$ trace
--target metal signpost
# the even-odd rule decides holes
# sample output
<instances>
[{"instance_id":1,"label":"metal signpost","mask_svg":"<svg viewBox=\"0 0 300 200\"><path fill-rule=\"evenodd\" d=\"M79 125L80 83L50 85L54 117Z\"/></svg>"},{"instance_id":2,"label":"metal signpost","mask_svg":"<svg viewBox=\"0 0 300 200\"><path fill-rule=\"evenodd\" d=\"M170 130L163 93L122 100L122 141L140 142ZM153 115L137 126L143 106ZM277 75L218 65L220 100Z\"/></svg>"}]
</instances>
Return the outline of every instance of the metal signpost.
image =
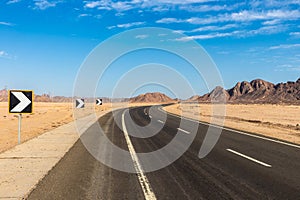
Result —
<instances>
[{"instance_id":1,"label":"metal signpost","mask_svg":"<svg viewBox=\"0 0 300 200\"><path fill-rule=\"evenodd\" d=\"M21 142L21 127L22 113L32 113L33 111L33 91L25 90L11 90L10 89L8 98L10 99L8 100L9 106L9 113L14 113L19 114L18 133L18 144L22 143Z\"/></svg>"}]
</instances>

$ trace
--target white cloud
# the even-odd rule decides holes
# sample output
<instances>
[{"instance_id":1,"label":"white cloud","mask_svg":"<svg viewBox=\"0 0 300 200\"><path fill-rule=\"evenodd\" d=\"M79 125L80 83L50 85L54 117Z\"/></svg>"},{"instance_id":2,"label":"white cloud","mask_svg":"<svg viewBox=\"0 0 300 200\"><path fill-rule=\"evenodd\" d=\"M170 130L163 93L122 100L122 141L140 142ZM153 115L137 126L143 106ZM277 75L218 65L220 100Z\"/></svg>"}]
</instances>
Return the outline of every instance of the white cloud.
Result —
<instances>
[{"instance_id":1,"label":"white cloud","mask_svg":"<svg viewBox=\"0 0 300 200\"><path fill-rule=\"evenodd\" d=\"M281 23L281 20L277 19L275 19L271 20L265 21L261 24L266 25L273 25Z\"/></svg>"},{"instance_id":2,"label":"white cloud","mask_svg":"<svg viewBox=\"0 0 300 200\"><path fill-rule=\"evenodd\" d=\"M273 46L269 48L270 50L281 49L287 49L300 47L300 44L280 44L282 45L274 46Z\"/></svg>"},{"instance_id":3,"label":"white cloud","mask_svg":"<svg viewBox=\"0 0 300 200\"><path fill-rule=\"evenodd\" d=\"M12 4L20 2L22 0L10 0L5 4Z\"/></svg>"},{"instance_id":4,"label":"white cloud","mask_svg":"<svg viewBox=\"0 0 300 200\"><path fill-rule=\"evenodd\" d=\"M292 32L288 34L291 36L293 36L297 38L300 37L300 32Z\"/></svg>"},{"instance_id":5,"label":"white cloud","mask_svg":"<svg viewBox=\"0 0 300 200\"><path fill-rule=\"evenodd\" d=\"M138 35L134 37L137 39L145 39L150 36L148 35L144 35L146 34L142 35Z\"/></svg>"},{"instance_id":6,"label":"white cloud","mask_svg":"<svg viewBox=\"0 0 300 200\"><path fill-rule=\"evenodd\" d=\"M298 10L272 10L264 12L249 11L245 10L244 11L222 14L215 16L211 16L203 18L195 17L185 19L169 18L163 18L159 20L155 21L158 23L180 23L201 24L208 24L224 22L249 22L254 21L275 20L295 20L300 19L300 11Z\"/></svg>"},{"instance_id":7,"label":"white cloud","mask_svg":"<svg viewBox=\"0 0 300 200\"><path fill-rule=\"evenodd\" d=\"M164 3L171 4L187 4L200 3L213 2L218 0L152 0L154 1L150 1L154 4ZM147 2L146 0L143 1Z\"/></svg>"},{"instance_id":8,"label":"white cloud","mask_svg":"<svg viewBox=\"0 0 300 200\"><path fill-rule=\"evenodd\" d=\"M157 12L163 12L168 11L171 9L167 6L163 5L158 5L160 6L154 6L152 9L152 11Z\"/></svg>"},{"instance_id":9,"label":"white cloud","mask_svg":"<svg viewBox=\"0 0 300 200\"><path fill-rule=\"evenodd\" d=\"M113 9L120 11L124 11L132 9L134 6L134 5L129 4L126 2L117 1L117 2L112 3L111 6Z\"/></svg>"},{"instance_id":10,"label":"white cloud","mask_svg":"<svg viewBox=\"0 0 300 200\"><path fill-rule=\"evenodd\" d=\"M51 7L54 7L60 2L56 1L51 1L51 2L47 0L35 0L34 3L35 1L34 5L34 9L40 10L44 10Z\"/></svg>"},{"instance_id":11,"label":"white cloud","mask_svg":"<svg viewBox=\"0 0 300 200\"><path fill-rule=\"evenodd\" d=\"M226 30L234 28L237 28L241 26L237 24L225 24L227 25L219 26L205 26L195 29L189 32L198 32L211 31L215 31Z\"/></svg>"},{"instance_id":12,"label":"white cloud","mask_svg":"<svg viewBox=\"0 0 300 200\"><path fill-rule=\"evenodd\" d=\"M14 24L7 22L2 22L4 21L1 22L0 20L0 25L10 26L14 26Z\"/></svg>"},{"instance_id":13,"label":"white cloud","mask_svg":"<svg viewBox=\"0 0 300 200\"><path fill-rule=\"evenodd\" d=\"M237 34L237 32L233 32L229 33L218 33L204 34L191 36L187 36L175 39L177 40L175 41L182 41L184 42L192 40L203 39L209 39L225 37L231 36L235 34Z\"/></svg>"},{"instance_id":14,"label":"white cloud","mask_svg":"<svg viewBox=\"0 0 300 200\"><path fill-rule=\"evenodd\" d=\"M110 29L108 30L116 28L116 26L108 26L107 29Z\"/></svg>"},{"instance_id":15,"label":"white cloud","mask_svg":"<svg viewBox=\"0 0 300 200\"><path fill-rule=\"evenodd\" d=\"M84 8L89 8L91 9L96 8L100 10L111 10L124 11L132 9L136 6L135 5L139 3L139 1L123 1L125 2L120 1L102 0L98 1L85 1L84 4L85 2Z\"/></svg>"},{"instance_id":16,"label":"white cloud","mask_svg":"<svg viewBox=\"0 0 300 200\"><path fill-rule=\"evenodd\" d=\"M0 57L2 57L8 55L5 51L0 51Z\"/></svg>"},{"instance_id":17,"label":"white cloud","mask_svg":"<svg viewBox=\"0 0 300 200\"><path fill-rule=\"evenodd\" d=\"M210 5L206 4L202 5L184 5L179 7L179 9L184 10L191 12L201 12L218 11L229 11L233 10L237 8L243 4L245 3L238 3L236 4L230 5L230 6L225 4L221 5Z\"/></svg>"},{"instance_id":18,"label":"white cloud","mask_svg":"<svg viewBox=\"0 0 300 200\"><path fill-rule=\"evenodd\" d=\"M174 32L172 33L178 34L182 34L186 31L180 30L175 30L171 32Z\"/></svg>"},{"instance_id":19,"label":"white cloud","mask_svg":"<svg viewBox=\"0 0 300 200\"><path fill-rule=\"evenodd\" d=\"M131 23L120 24L116 25L107 27L108 29L119 28L128 28L136 26L139 26L145 24L145 22L133 22Z\"/></svg>"},{"instance_id":20,"label":"white cloud","mask_svg":"<svg viewBox=\"0 0 300 200\"><path fill-rule=\"evenodd\" d=\"M237 15L227 16L224 17L228 17L237 18L237 20L246 20L250 15L250 20L252 20L252 17L258 17L258 19L265 18L264 15L270 15L271 19L273 15L279 15L281 17L289 13L274 13L279 9L286 8L290 5L300 5L299 0L293 0L281 1L273 0L259 1L253 0L249 2L237 1L231 1L209 0L126 0L122 1L108 0L84 0L84 8L104 10L114 10L118 12L126 11L134 9L146 10L150 11L161 12L168 11L176 9L181 10L185 10L189 12L207 12L214 11L212 12L223 11L230 11L235 10L242 7L245 8L245 6L249 7L249 11L242 11L239 13L234 13ZM260 10L266 10L268 11L263 11L257 15L253 11L257 9ZM218 2L215 4L205 4L210 2Z\"/></svg>"},{"instance_id":21,"label":"white cloud","mask_svg":"<svg viewBox=\"0 0 300 200\"><path fill-rule=\"evenodd\" d=\"M257 29L248 31L247 34L248 35L267 35L279 33L283 32L287 30L287 26L285 25L277 25L273 26L264 26Z\"/></svg>"},{"instance_id":22,"label":"white cloud","mask_svg":"<svg viewBox=\"0 0 300 200\"><path fill-rule=\"evenodd\" d=\"M220 6L222 5L201 5L199 6L181 6L180 8L183 10L187 10L191 12L201 12L214 11L227 10L227 6L226 5Z\"/></svg>"},{"instance_id":23,"label":"white cloud","mask_svg":"<svg viewBox=\"0 0 300 200\"><path fill-rule=\"evenodd\" d=\"M224 21L243 21L241 22L247 21L266 20L293 20L298 19L300 18L300 14L299 10L271 10L258 12L254 11L249 11L245 10L237 13L233 13L229 15L228 14L224 15Z\"/></svg>"},{"instance_id":24,"label":"white cloud","mask_svg":"<svg viewBox=\"0 0 300 200\"><path fill-rule=\"evenodd\" d=\"M122 1L104 0L100 0L98 1L84 1L85 5L84 4L84 8L89 8L91 9L96 8L102 10L111 10L124 11L134 9L138 9L142 8L143 9L147 8L150 9L150 8L155 11L160 11L164 10L165 12L169 8L173 6L186 5L216 1L217 0L150 0L132 0Z\"/></svg>"},{"instance_id":25,"label":"white cloud","mask_svg":"<svg viewBox=\"0 0 300 200\"><path fill-rule=\"evenodd\" d=\"M227 37L236 37L240 38L245 37L249 37L257 35L266 35L278 33L282 32L287 29L286 28L285 26L264 26L257 29L251 30L236 30L229 32L214 32L205 34L201 34L189 36L187 36L176 39L178 41L187 41L201 39L199 40ZM206 30L210 31L221 30L225 30L232 26L228 23L228 27L224 26L223 27L211 26L201 27L204 29L199 28L198 31L192 31L196 32L200 32Z\"/></svg>"},{"instance_id":26,"label":"white cloud","mask_svg":"<svg viewBox=\"0 0 300 200\"><path fill-rule=\"evenodd\" d=\"M101 6L101 1L86 1L84 7L87 8L94 8L100 6Z\"/></svg>"},{"instance_id":27,"label":"white cloud","mask_svg":"<svg viewBox=\"0 0 300 200\"><path fill-rule=\"evenodd\" d=\"M115 14L115 16L120 17L125 16L125 13L119 12Z\"/></svg>"},{"instance_id":28,"label":"white cloud","mask_svg":"<svg viewBox=\"0 0 300 200\"><path fill-rule=\"evenodd\" d=\"M282 65L278 65L275 69L275 71L300 71L300 66L289 64L284 64Z\"/></svg>"},{"instance_id":29,"label":"white cloud","mask_svg":"<svg viewBox=\"0 0 300 200\"><path fill-rule=\"evenodd\" d=\"M298 0L284 0L286 1L280 0L269 0L265 1L260 1L260 5L259 3L258 6L263 6L267 8L271 8L278 7L276 8L280 7L292 5L294 4L295 5L300 5L300 1Z\"/></svg>"},{"instance_id":30,"label":"white cloud","mask_svg":"<svg viewBox=\"0 0 300 200\"><path fill-rule=\"evenodd\" d=\"M190 18L185 19L173 18L163 18L161 19L156 21L156 23L170 24L173 23L182 23L199 24L209 24L219 22L219 19L215 17L202 18L196 17L192 17Z\"/></svg>"},{"instance_id":31,"label":"white cloud","mask_svg":"<svg viewBox=\"0 0 300 200\"><path fill-rule=\"evenodd\" d=\"M166 24L173 23L181 23L186 22L184 20L175 18L163 18L161 19L156 21L156 23L162 23Z\"/></svg>"},{"instance_id":32,"label":"white cloud","mask_svg":"<svg viewBox=\"0 0 300 200\"><path fill-rule=\"evenodd\" d=\"M2 50L0 50L0 58L2 58L11 59L12 57L6 52Z\"/></svg>"},{"instance_id":33,"label":"white cloud","mask_svg":"<svg viewBox=\"0 0 300 200\"><path fill-rule=\"evenodd\" d=\"M79 18L84 17L88 17L92 15L84 13L83 14L79 14L78 16Z\"/></svg>"}]
</instances>

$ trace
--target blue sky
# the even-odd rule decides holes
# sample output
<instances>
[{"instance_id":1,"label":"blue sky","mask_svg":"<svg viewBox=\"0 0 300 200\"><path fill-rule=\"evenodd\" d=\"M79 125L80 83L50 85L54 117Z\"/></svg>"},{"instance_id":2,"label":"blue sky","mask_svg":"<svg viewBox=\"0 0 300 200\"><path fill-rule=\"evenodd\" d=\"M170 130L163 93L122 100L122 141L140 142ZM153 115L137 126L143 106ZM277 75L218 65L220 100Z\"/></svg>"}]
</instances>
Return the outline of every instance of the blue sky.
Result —
<instances>
[{"instance_id":1,"label":"blue sky","mask_svg":"<svg viewBox=\"0 0 300 200\"><path fill-rule=\"evenodd\" d=\"M193 39L203 46L213 59L220 71L226 88L232 87L237 81L250 80L258 78L277 83L278 82L294 81L300 77L300 0L279 1L273 0L262 1L184 0L139 0L117 1L106 0L96 1L62 0L1 0L0 5L0 63L1 71L0 88L5 87L23 89L32 89L37 93L50 93L54 95L72 96L73 85L78 69L88 54L100 43L113 35L133 28L150 27L159 27L168 28L187 36L178 38L178 41L185 42ZM136 92L154 91L161 89L154 87L147 87ZM202 94L207 91L199 86L196 92ZM102 96L109 96L108 91L103 91ZM198 82L193 80L194 87L197 87ZM114 84L107 79L106 84Z\"/></svg>"}]
</instances>

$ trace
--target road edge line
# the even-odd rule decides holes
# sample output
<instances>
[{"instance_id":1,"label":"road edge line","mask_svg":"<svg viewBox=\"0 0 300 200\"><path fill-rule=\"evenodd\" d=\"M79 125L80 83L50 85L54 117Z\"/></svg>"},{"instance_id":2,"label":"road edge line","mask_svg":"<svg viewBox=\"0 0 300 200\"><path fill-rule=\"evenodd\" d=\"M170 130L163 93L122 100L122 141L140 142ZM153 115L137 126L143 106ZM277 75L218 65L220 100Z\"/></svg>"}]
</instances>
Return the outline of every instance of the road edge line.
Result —
<instances>
[{"instance_id":1,"label":"road edge line","mask_svg":"<svg viewBox=\"0 0 300 200\"><path fill-rule=\"evenodd\" d=\"M133 161L134 166L137 172L138 179L144 194L145 199L148 200L155 200L157 199L154 193L149 181L147 177L143 172L142 166L141 166L135 150L130 139L125 123L125 114L126 110L125 110L122 115L122 126L124 134L129 151L130 154Z\"/></svg>"}]
</instances>

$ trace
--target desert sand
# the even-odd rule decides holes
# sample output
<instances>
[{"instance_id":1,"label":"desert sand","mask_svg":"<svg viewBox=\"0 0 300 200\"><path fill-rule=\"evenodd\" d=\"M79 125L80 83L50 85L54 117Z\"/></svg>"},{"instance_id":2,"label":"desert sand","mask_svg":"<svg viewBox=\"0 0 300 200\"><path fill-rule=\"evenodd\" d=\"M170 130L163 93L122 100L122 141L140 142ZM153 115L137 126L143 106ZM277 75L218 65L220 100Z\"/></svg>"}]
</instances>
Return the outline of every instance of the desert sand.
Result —
<instances>
[{"instance_id":1,"label":"desert sand","mask_svg":"<svg viewBox=\"0 0 300 200\"><path fill-rule=\"evenodd\" d=\"M39 102L34 104L33 114L22 114L21 141L22 143L43 133L53 129L57 127L70 122L74 120L73 113L73 103L45 103ZM0 102L0 125L1 129L0 134L0 153L18 144L18 114L8 114L8 106L7 102ZM94 112L94 107L97 115L106 110L111 109L112 105L110 104L104 104L101 106L95 107L91 104L86 104L86 108L82 109L77 117L83 117ZM117 106L122 106L120 105L114 105Z\"/></svg>"},{"instance_id":2,"label":"desert sand","mask_svg":"<svg viewBox=\"0 0 300 200\"><path fill-rule=\"evenodd\" d=\"M287 105L265 104L227 104L226 107L226 114L224 124L224 126L235 129L262 135L286 141L294 143L300 144L300 106L296 105ZM201 104L193 103L191 104L175 104L168 106L164 109L172 113L180 115L183 113L183 116L202 121L207 122L211 122L212 112L212 105L208 104ZM216 105L216 107L221 107L224 105Z\"/></svg>"},{"instance_id":3,"label":"desert sand","mask_svg":"<svg viewBox=\"0 0 300 200\"><path fill-rule=\"evenodd\" d=\"M152 103L115 103L113 104L109 103L105 103L100 106L96 106L91 103L86 103L85 108L81 109L75 109L75 112L73 113L73 103L55 103L35 102L34 105L32 114L22 114L21 140L21 144L22 143L46 132L68 123L76 119L73 117L80 118L94 113L98 116L104 111L110 110L115 108L128 107L138 106L145 105L152 105ZM0 105L0 152L10 149L18 144L18 114L12 114L8 113L8 102L1 102Z\"/></svg>"}]
</instances>

